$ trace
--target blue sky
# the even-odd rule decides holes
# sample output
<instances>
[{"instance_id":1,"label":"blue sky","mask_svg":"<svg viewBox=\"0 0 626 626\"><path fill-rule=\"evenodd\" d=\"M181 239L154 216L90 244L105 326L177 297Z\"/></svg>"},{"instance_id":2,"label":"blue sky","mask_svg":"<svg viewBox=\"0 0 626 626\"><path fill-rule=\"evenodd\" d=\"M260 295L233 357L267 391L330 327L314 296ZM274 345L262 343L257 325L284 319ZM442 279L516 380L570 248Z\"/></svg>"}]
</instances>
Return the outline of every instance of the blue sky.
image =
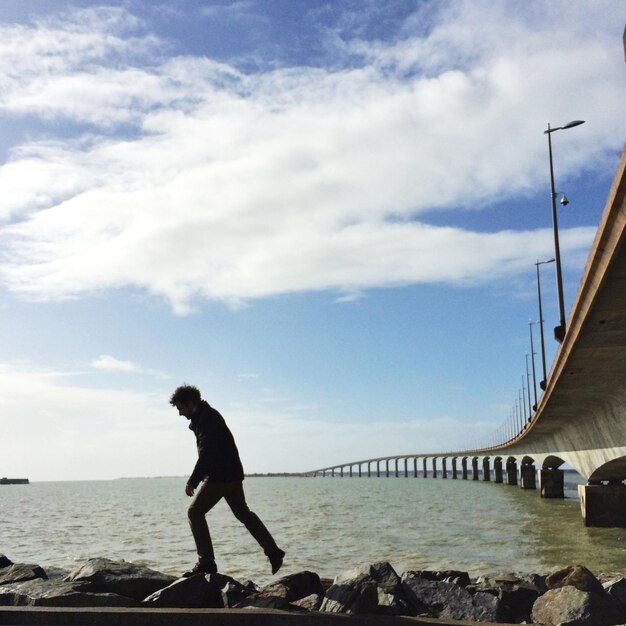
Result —
<instances>
[{"instance_id":1,"label":"blue sky","mask_svg":"<svg viewBox=\"0 0 626 626\"><path fill-rule=\"evenodd\" d=\"M621 6L617 2L351 1L120 2L5 0L0 4L0 435L4 444L0 474L51 480L188 474L194 462L195 441L167 399L181 382L195 383L232 426L247 472L298 471L374 456L455 449L484 440L508 418L525 373L529 319L537 319L535 260L553 257L545 128L582 118L586 125L553 134L556 185L571 201L559 214L566 308L570 308L623 144L625 90ZM550 336L557 319L553 266L542 267L548 363L557 348Z\"/></svg>"}]
</instances>

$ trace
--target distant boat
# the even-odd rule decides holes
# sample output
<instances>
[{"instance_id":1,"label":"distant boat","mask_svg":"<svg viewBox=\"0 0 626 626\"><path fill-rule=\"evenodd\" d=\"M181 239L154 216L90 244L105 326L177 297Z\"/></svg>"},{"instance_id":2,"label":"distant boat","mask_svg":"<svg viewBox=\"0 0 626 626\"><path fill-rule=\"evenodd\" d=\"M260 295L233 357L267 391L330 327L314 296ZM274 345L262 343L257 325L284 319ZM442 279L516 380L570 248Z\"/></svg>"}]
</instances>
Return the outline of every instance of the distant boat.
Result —
<instances>
[{"instance_id":1,"label":"distant boat","mask_svg":"<svg viewBox=\"0 0 626 626\"><path fill-rule=\"evenodd\" d=\"M29 479L27 478L12 478L2 477L4 478L0 478L0 485L19 484L29 484Z\"/></svg>"}]
</instances>

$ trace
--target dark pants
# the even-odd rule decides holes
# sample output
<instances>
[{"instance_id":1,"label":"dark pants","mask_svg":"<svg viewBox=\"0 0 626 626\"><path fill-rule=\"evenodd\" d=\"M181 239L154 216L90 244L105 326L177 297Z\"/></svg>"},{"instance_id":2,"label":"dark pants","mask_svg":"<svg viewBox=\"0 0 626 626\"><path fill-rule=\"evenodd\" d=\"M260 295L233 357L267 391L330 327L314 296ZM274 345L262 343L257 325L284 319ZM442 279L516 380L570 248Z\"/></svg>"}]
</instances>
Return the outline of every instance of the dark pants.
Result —
<instances>
[{"instance_id":1,"label":"dark pants","mask_svg":"<svg viewBox=\"0 0 626 626\"><path fill-rule=\"evenodd\" d=\"M278 550L276 543L263 523L257 515L250 510L245 500L242 482L232 482L222 483L205 480L198 488L188 509L188 515L190 526L199 557L204 559L215 560L212 542L205 515L224 497L236 518L242 522L267 555Z\"/></svg>"}]
</instances>

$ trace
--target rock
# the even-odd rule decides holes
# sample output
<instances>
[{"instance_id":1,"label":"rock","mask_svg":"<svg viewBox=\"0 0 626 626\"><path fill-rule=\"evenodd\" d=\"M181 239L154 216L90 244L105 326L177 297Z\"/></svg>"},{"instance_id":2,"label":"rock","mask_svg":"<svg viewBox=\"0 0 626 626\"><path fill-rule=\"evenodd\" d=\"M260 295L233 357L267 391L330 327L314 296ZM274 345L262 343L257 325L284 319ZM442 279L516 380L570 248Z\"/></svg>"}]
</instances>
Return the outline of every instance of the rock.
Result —
<instances>
[{"instance_id":1,"label":"rock","mask_svg":"<svg viewBox=\"0 0 626 626\"><path fill-rule=\"evenodd\" d=\"M31 564L12 564L0 569L0 585L25 581L36 579L47 579L48 577L46 573L39 565Z\"/></svg>"},{"instance_id":2,"label":"rock","mask_svg":"<svg viewBox=\"0 0 626 626\"><path fill-rule=\"evenodd\" d=\"M620 577L619 578L611 580L603 584L603 588L607 594L615 600L622 607L626 610L626 578Z\"/></svg>"},{"instance_id":3,"label":"rock","mask_svg":"<svg viewBox=\"0 0 626 626\"><path fill-rule=\"evenodd\" d=\"M573 626L609 626L621 623L623 619L618 610L615 602L608 597L591 592L582 591L571 585L551 589L537 599L534 604L531 615L533 622L552 625Z\"/></svg>"},{"instance_id":4,"label":"rock","mask_svg":"<svg viewBox=\"0 0 626 626\"><path fill-rule=\"evenodd\" d=\"M369 566L368 573L382 591L387 594L391 594L397 596L402 594L402 582L400 577L389 562L379 562Z\"/></svg>"},{"instance_id":5,"label":"rock","mask_svg":"<svg viewBox=\"0 0 626 626\"><path fill-rule=\"evenodd\" d=\"M470 578L467 572L455 570L416 570L414 571L406 572L406 576L410 574L427 580L436 581L449 582L464 587L468 586L471 582Z\"/></svg>"},{"instance_id":6,"label":"rock","mask_svg":"<svg viewBox=\"0 0 626 626\"><path fill-rule=\"evenodd\" d=\"M171 584L176 578L151 569L124 561L114 561L104 558L90 558L80 565L65 578L67 582L80 582L82 591L97 593L116 593L140 601L156 591Z\"/></svg>"},{"instance_id":7,"label":"rock","mask_svg":"<svg viewBox=\"0 0 626 626\"><path fill-rule=\"evenodd\" d=\"M228 576L220 574L214 574L211 579L216 582L221 590L222 598L224 606L228 608L232 608L249 596L260 591L252 581L248 581L245 585Z\"/></svg>"},{"instance_id":8,"label":"rock","mask_svg":"<svg viewBox=\"0 0 626 626\"><path fill-rule=\"evenodd\" d=\"M301 599L295 601L290 604L300 608L304 609L308 611L319 611L324 598L323 595L316 594L312 594Z\"/></svg>"},{"instance_id":9,"label":"rock","mask_svg":"<svg viewBox=\"0 0 626 626\"><path fill-rule=\"evenodd\" d=\"M404 574L402 581L404 593L410 607L418 614L427 614L434 617L471 621L496 621L498 610L499 600L495 595L483 592L477 592L474 596L462 586L442 580L431 580L422 576L420 572L409 572Z\"/></svg>"},{"instance_id":10,"label":"rock","mask_svg":"<svg viewBox=\"0 0 626 626\"><path fill-rule=\"evenodd\" d=\"M313 594L324 596L325 592L318 574L308 571L303 571L298 573L286 576L280 579L270 586L281 585L287 589L287 599L291 602L296 601Z\"/></svg>"},{"instance_id":11,"label":"rock","mask_svg":"<svg viewBox=\"0 0 626 626\"><path fill-rule=\"evenodd\" d=\"M591 592L602 595L604 590L601 584L593 574L586 568L580 565L566 567L551 574L546 579L546 583L548 590L570 585L581 591L587 592Z\"/></svg>"},{"instance_id":12,"label":"rock","mask_svg":"<svg viewBox=\"0 0 626 626\"><path fill-rule=\"evenodd\" d=\"M51 580L45 580L38 578L27 581L0 586L0 606L44 606L67 607L88 607L92 606L103 607L107 606L116 607L133 607L138 606L138 602L130 598L110 593L98 594L83 592L78 583L65 582L59 579Z\"/></svg>"},{"instance_id":13,"label":"rock","mask_svg":"<svg viewBox=\"0 0 626 626\"><path fill-rule=\"evenodd\" d=\"M326 595L319 610L323 612L356 614L367 613L372 613L377 611L378 603L378 592L376 583L369 574L361 574L351 579L345 580L341 578L327 590Z\"/></svg>"},{"instance_id":14,"label":"rock","mask_svg":"<svg viewBox=\"0 0 626 626\"><path fill-rule=\"evenodd\" d=\"M4 554L0 554L0 569L3 568L7 567L13 564L13 562L7 557Z\"/></svg>"},{"instance_id":15,"label":"rock","mask_svg":"<svg viewBox=\"0 0 626 626\"><path fill-rule=\"evenodd\" d=\"M212 579L213 575L204 575L200 573L190 577L177 579L171 584L154 592L142 601L142 605L148 607L181 608L225 608L220 587L218 582Z\"/></svg>"}]
</instances>

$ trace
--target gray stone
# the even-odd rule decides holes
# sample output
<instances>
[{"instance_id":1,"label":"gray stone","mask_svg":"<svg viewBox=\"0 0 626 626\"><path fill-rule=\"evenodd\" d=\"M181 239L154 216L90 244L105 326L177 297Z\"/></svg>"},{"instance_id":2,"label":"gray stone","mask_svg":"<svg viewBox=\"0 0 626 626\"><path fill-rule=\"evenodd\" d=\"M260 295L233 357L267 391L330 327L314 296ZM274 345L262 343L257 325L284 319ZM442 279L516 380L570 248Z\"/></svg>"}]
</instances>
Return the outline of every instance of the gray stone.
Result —
<instances>
[{"instance_id":1,"label":"gray stone","mask_svg":"<svg viewBox=\"0 0 626 626\"><path fill-rule=\"evenodd\" d=\"M225 608L220 587L217 582L211 580L211 575L199 574L190 577L177 579L171 584L154 592L142 601L142 605L148 607L181 608Z\"/></svg>"},{"instance_id":2,"label":"gray stone","mask_svg":"<svg viewBox=\"0 0 626 626\"><path fill-rule=\"evenodd\" d=\"M608 595L617 601L620 607L626 608L626 578L621 577L608 581L602 585Z\"/></svg>"},{"instance_id":3,"label":"gray stone","mask_svg":"<svg viewBox=\"0 0 626 626\"><path fill-rule=\"evenodd\" d=\"M324 598L323 595L316 594L312 594L301 599L295 601L290 604L300 608L304 609L308 611L319 611Z\"/></svg>"},{"instance_id":4,"label":"gray stone","mask_svg":"<svg viewBox=\"0 0 626 626\"><path fill-rule=\"evenodd\" d=\"M221 591L224 607L231 608L241 602L249 596L259 591L258 587L250 580L245 585L234 579L228 576L219 573L211 575L211 581L217 584Z\"/></svg>"},{"instance_id":5,"label":"gray stone","mask_svg":"<svg viewBox=\"0 0 626 626\"><path fill-rule=\"evenodd\" d=\"M566 567L551 574L546 578L546 584L548 589L554 589L566 586L572 586L581 591L596 593L602 595L604 592L602 585L598 580L586 567L579 565L575 565Z\"/></svg>"},{"instance_id":6,"label":"gray stone","mask_svg":"<svg viewBox=\"0 0 626 626\"><path fill-rule=\"evenodd\" d=\"M551 625L572 626L609 626L623 622L623 618L617 608L616 603L607 596L600 595L595 593L582 591L570 585L549 590L537 599L533 606L531 615L533 622Z\"/></svg>"},{"instance_id":7,"label":"gray stone","mask_svg":"<svg viewBox=\"0 0 626 626\"><path fill-rule=\"evenodd\" d=\"M48 578L47 574L39 565L31 564L12 564L0 569L0 585L31 580L38 578L44 580Z\"/></svg>"},{"instance_id":8,"label":"gray stone","mask_svg":"<svg viewBox=\"0 0 626 626\"><path fill-rule=\"evenodd\" d=\"M0 554L0 569L3 568L7 567L13 564L13 562L7 557L4 554Z\"/></svg>"},{"instance_id":9,"label":"gray stone","mask_svg":"<svg viewBox=\"0 0 626 626\"><path fill-rule=\"evenodd\" d=\"M130 598L110 593L98 594L83 592L78 583L65 582L59 579L51 580L45 580L38 578L27 581L0 586L0 606L43 606L66 607L131 607L138 606L138 602Z\"/></svg>"},{"instance_id":10,"label":"gray stone","mask_svg":"<svg viewBox=\"0 0 626 626\"><path fill-rule=\"evenodd\" d=\"M361 574L354 578L345 580L341 578L327 590L326 595L319 609L323 612L355 614L372 613L377 611L378 603L378 594L376 582L367 574Z\"/></svg>"},{"instance_id":11,"label":"gray stone","mask_svg":"<svg viewBox=\"0 0 626 626\"><path fill-rule=\"evenodd\" d=\"M400 576L396 572L389 562L381 562L370 565L367 572L377 585L384 593L398 596L402 594L402 584Z\"/></svg>"},{"instance_id":12,"label":"gray stone","mask_svg":"<svg viewBox=\"0 0 626 626\"><path fill-rule=\"evenodd\" d=\"M73 570L65 580L69 582L80 582L83 591L95 593L116 593L140 601L156 591L171 584L176 578L151 569L124 561L114 561L104 558L90 558Z\"/></svg>"},{"instance_id":13,"label":"gray stone","mask_svg":"<svg viewBox=\"0 0 626 626\"><path fill-rule=\"evenodd\" d=\"M436 581L449 582L460 586L465 587L471 583L469 575L467 572L456 570L414 570L405 573L405 576L416 576L427 580Z\"/></svg>"},{"instance_id":14,"label":"gray stone","mask_svg":"<svg viewBox=\"0 0 626 626\"><path fill-rule=\"evenodd\" d=\"M427 614L434 617L471 621L496 621L498 612L499 600L494 594L479 592L473 595L466 589L460 585L442 580L431 580L423 577L417 572L404 573L402 581L404 593L410 607L418 614Z\"/></svg>"},{"instance_id":15,"label":"gray stone","mask_svg":"<svg viewBox=\"0 0 626 626\"><path fill-rule=\"evenodd\" d=\"M303 571L283 577L270 586L279 585L285 587L287 591L286 597L291 602L296 601L313 594L324 595L324 590L319 575L310 571Z\"/></svg>"}]
</instances>

